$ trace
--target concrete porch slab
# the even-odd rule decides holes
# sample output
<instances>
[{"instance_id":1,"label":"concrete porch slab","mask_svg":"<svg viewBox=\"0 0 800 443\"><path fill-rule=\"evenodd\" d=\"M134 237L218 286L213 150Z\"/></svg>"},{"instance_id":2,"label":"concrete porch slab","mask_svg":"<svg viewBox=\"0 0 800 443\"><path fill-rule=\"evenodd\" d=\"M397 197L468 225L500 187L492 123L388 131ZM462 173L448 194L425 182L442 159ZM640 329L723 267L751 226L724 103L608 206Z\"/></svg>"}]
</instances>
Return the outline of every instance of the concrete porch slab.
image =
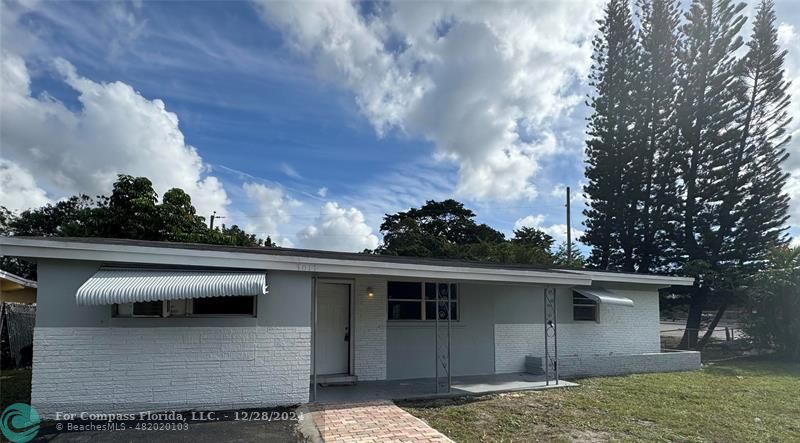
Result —
<instances>
[{"instance_id":1,"label":"concrete porch slab","mask_svg":"<svg viewBox=\"0 0 800 443\"><path fill-rule=\"evenodd\" d=\"M384 400L399 400L433 398L443 398L517 391L549 389L578 386L576 383L560 380L556 383L552 380L547 384L543 376L520 373L477 376L467 376L453 377L451 391L447 393L436 393L435 379L429 378L402 380L360 382L351 386L318 386L316 403L327 404L355 403Z\"/></svg>"}]
</instances>

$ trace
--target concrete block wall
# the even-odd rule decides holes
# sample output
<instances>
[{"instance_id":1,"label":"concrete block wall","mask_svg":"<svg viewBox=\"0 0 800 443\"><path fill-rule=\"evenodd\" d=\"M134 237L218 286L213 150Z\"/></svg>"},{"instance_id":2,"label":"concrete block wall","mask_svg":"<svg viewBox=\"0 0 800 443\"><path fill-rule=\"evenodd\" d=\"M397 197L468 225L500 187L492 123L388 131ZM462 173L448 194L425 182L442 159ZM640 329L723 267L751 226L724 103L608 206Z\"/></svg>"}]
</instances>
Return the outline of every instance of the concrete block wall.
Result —
<instances>
[{"instance_id":1,"label":"concrete block wall","mask_svg":"<svg viewBox=\"0 0 800 443\"><path fill-rule=\"evenodd\" d=\"M311 332L309 327L194 327L100 328L36 327L34 334L34 367L32 377L32 404L48 419L56 412L128 412L189 409L212 410L297 404L308 402L311 347Z\"/></svg>"},{"instance_id":2,"label":"concrete block wall","mask_svg":"<svg viewBox=\"0 0 800 443\"><path fill-rule=\"evenodd\" d=\"M354 356L353 362L354 373L360 381L382 380L386 379L386 356L387 287L385 278L371 277L360 277L356 280L354 295L354 318L353 322ZM373 296L369 298L367 288L372 288Z\"/></svg>"},{"instance_id":3,"label":"concrete block wall","mask_svg":"<svg viewBox=\"0 0 800 443\"><path fill-rule=\"evenodd\" d=\"M559 355L562 359L567 356L581 356L652 353L660 352L660 337L658 315L658 297L654 294L624 293L635 302L633 307L599 304L598 321L577 322L573 321L568 322L558 321L558 335ZM494 325L495 343L495 372L500 373L519 372L524 371L526 355L542 356L544 352L544 327L542 323L518 323L510 324L498 323ZM571 310L571 305L564 302L562 297L559 308Z\"/></svg>"},{"instance_id":4,"label":"concrete block wall","mask_svg":"<svg viewBox=\"0 0 800 443\"><path fill-rule=\"evenodd\" d=\"M592 355L559 357L559 378L570 377L616 375L635 373L689 371L701 369L700 352L692 351L677 352L648 353L629 355Z\"/></svg>"}]
</instances>

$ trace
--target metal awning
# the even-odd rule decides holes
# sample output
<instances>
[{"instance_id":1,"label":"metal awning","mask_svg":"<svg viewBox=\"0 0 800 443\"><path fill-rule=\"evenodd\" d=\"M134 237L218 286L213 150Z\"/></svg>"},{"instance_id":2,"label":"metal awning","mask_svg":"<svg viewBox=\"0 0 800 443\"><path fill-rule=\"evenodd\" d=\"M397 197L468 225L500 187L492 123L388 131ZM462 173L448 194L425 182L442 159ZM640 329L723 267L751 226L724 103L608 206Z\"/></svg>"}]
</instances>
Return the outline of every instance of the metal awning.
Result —
<instances>
[{"instance_id":1,"label":"metal awning","mask_svg":"<svg viewBox=\"0 0 800 443\"><path fill-rule=\"evenodd\" d=\"M103 268L98 271L79 288L76 294L77 305L102 305L138 302L226 296L253 296L267 293L265 272L189 270L139 269L113 269Z\"/></svg>"},{"instance_id":2,"label":"metal awning","mask_svg":"<svg viewBox=\"0 0 800 443\"><path fill-rule=\"evenodd\" d=\"M635 306L633 302L630 298L623 297L603 288L596 287L598 288L573 288L574 291L582 295L599 303L611 304L631 307Z\"/></svg>"}]
</instances>

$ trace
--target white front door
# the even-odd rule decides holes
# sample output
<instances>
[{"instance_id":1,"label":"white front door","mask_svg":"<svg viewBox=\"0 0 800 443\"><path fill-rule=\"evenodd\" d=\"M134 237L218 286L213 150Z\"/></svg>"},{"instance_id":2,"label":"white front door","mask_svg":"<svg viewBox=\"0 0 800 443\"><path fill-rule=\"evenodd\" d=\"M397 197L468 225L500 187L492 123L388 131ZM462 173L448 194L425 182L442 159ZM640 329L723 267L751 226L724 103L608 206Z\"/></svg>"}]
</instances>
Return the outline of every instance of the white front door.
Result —
<instances>
[{"instance_id":1,"label":"white front door","mask_svg":"<svg viewBox=\"0 0 800 443\"><path fill-rule=\"evenodd\" d=\"M317 329L315 341L316 371L318 375L339 374L347 374L349 369L350 309L349 303L350 297L350 285L337 283L319 283L317 297Z\"/></svg>"}]
</instances>

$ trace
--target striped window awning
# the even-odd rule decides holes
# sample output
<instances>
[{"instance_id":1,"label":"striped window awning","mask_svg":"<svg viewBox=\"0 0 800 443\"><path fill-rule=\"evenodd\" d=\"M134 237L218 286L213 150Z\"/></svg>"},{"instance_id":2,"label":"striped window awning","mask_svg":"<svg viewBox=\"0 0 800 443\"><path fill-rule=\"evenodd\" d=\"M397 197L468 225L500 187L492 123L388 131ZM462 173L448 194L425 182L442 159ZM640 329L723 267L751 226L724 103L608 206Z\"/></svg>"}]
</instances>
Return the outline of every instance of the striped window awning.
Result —
<instances>
[{"instance_id":1,"label":"striped window awning","mask_svg":"<svg viewBox=\"0 0 800 443\"><path fill-rule=\"evenodd\" d=\"M76 301L78 305L105 305L164 300L174 300L196 298L228 296L254 296L267 293L266 272L153 269L116 269L102 268L84 283L76 292Z\"/></svg>"},{"instance_id":2,"label":"striped window awning","mask_svg":"<svg viewBox=\"0 0 800 443\"><path fill-rule=\"evenodd\" d=\"M582 295L599 303L611 304L632 307L635 305L630 298L623 297L603 288L573 288L574 291Z\"/></svg>"}]
</instances>

